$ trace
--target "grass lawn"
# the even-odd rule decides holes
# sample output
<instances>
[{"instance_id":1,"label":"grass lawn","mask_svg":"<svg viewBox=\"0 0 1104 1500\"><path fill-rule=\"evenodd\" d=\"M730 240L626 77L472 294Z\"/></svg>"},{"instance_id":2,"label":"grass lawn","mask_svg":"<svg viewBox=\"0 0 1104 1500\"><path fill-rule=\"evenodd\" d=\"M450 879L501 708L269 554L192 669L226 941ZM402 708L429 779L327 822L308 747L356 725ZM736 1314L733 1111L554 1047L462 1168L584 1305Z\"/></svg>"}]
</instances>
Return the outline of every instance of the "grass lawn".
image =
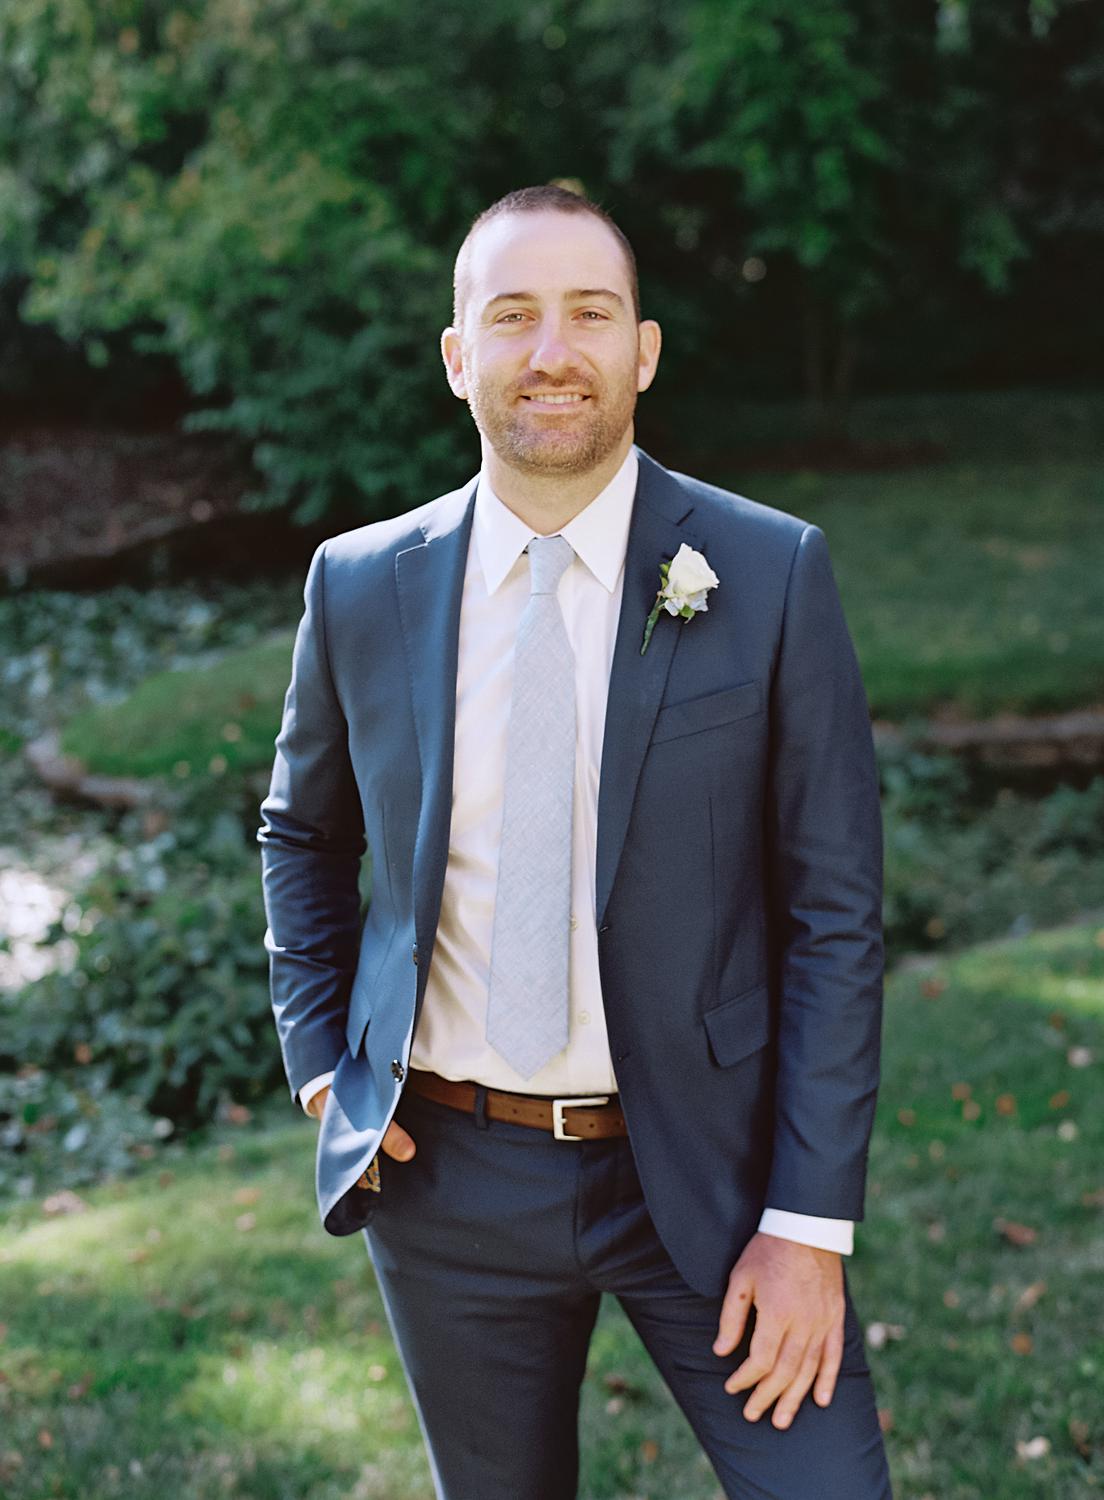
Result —
<instances>
[{"instance_id":1,"label":"grass lawn","mask_svg":"<svg viewBox=\"0 0 1104 1500\"><path fill-rule=\"evenodd\" d=\"M191 1155L86 1194L87 1210L50 1219L36 1203L9 1208L0 1242L0 1492L8 1499L212 1500L429 1500L431 1492L416 1423L359 1235L338 1242L318 1227L312 1191L313 1127L279 1097L265 1121L233 1130ZM1099 1107L1104 1046L1104 919L983 946L896 972L887 985L882 1088L871 1156L868 1203L848 1275L862 1321L883 1334L869 1349L899 1500L1072 1500L1104 1492L1104 1234L1104 1118ZM584 1475L580 1494L590 1500L714 1500L718 1486L615 1303L605 1307L593 1344L583 1401Z\"/></svg>"},{"instance_id":2,"label":"grass lawn","mask_svg":"<svg viewBox=\"0 0 1104 1500\"><path fill-rule=\"evenodd\" d=\"M941 709L970 716L1010 709L1038 713L1102 701L1104 626L1099 582L1104 573L1104 481L1101 394L1010 393L906 398L858 403L855 431L863 437L928 438L945 443L948 461L886 473L747 473L732 456L705 457L695 472L813 522L825 531L874 714L896 720ZM202 774L217 756L233 767L268 769L288 679L294 619L285 636L232 654L211 669L160 673L144 682L126 702L82 712L65 729L62 747L105 774ZM793 410L783 403L742 417L744 437L793 429Z\"/></svg>"},{"instance_id":3,"label":"grass lawn","mask_svg":"<svg viewBox=\"0 0 1104 1500\"><path fill-rule=\"evenodd\" d=\"M206 668L160 671L143 680L130 696L116 705L101 705L74 716L61 737L63 750L78 757L91 769L109 776L206 775L221 770L252 770L271 767L290 673L294 632L230 652Z\"/></svg>"}]
</instances>

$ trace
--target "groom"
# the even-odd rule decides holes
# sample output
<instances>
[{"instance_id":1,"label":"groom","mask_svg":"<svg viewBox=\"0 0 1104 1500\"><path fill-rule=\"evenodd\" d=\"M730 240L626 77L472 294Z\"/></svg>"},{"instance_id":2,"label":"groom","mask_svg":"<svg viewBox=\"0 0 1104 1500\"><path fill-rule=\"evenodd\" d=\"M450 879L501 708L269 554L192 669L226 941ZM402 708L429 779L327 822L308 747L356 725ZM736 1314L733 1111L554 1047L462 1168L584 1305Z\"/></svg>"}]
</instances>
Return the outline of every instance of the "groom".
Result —
<instances>
[{"instance_id":1,"label":"groom","mask_svg":"<svg viewBox=\"0 0 1104 1500\"><path fill-rule=\"evenodd\" d=\"M842 1265L863 1207L867 1151L878 1084L883 971L881 819L868 707L821 530L799 518L667 470L633 444L634 405L657 371L661 329L641 316L633 251L611 218L576 194L547 186L510 193L477 218L456 259L454 322L441 339L447 378L481 433L482 469L458 491L324 543L312 560L261 838L274 1014L292 1095L320 1120L316 1187L323 1226L335 1236L363 1230L415 1403L440 1500L568 1500L576 1494L578 1392L601 1292L616 1295L697 1434L727 1495L806 1500L883 1500L892 1494L862 1334ZM358 871L367 845L374 873L366 919L360 915Z\"/></svg>"}]
</instances>

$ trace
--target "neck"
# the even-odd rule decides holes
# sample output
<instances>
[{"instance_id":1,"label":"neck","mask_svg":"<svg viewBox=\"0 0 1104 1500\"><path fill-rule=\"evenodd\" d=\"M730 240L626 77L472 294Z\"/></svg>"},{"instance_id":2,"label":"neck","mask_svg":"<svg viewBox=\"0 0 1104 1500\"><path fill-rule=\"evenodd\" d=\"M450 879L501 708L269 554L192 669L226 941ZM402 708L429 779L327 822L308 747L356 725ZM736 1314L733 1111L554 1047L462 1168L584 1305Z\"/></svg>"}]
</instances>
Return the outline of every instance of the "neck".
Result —
<instances>
[{"instance_id":1,"label":"neck","mask_svg":"<svg viewBox=\"0 0 1104 1500\"><path fill-rule=\"evenodd\" d=\"M633 442L633 427L631 423L615 450L591 470L578 474L536 474L520 471L505 463L486 441L482 440L483 466L495 495L528 526L539 535L551 535L558 532L593 500L608 485L623 463Z\"/></svg>"}]
</instances>

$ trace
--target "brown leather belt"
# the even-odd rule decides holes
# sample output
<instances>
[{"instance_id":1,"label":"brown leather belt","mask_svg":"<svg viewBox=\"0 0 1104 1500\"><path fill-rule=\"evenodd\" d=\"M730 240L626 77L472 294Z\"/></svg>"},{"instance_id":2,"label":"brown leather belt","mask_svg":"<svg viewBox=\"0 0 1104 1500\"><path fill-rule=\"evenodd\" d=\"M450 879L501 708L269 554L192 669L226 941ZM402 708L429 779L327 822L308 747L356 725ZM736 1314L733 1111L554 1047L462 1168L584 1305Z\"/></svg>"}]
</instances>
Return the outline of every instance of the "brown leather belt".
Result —
<instances>
[{"instance_id":1,"label":"brown leather belt","mask_svg":"<svg viewBox=\"0 0 1104 1500\"><path fill-rule=\"evenodd\" d=\"M553 1099L546 1096L532 1096L487 1088L485 1110L487 1118L549 1130L561 1140L596 1139L628 1135L622 1110L616 1095L567 1097ZM433 1072L409 1069L406 1086L432 1100L471 1113L475 1112L477 1092L476 1085L470 1082L448 1080Z\"/></svg>"}]
</instances>

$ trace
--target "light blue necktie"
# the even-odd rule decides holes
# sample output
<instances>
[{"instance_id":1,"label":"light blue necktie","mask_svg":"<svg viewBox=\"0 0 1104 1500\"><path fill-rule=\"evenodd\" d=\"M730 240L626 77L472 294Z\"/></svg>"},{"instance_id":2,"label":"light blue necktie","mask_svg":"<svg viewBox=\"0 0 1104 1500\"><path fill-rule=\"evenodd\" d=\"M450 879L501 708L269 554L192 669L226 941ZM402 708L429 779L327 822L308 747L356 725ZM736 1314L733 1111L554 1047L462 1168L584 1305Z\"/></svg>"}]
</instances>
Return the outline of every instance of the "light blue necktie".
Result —
<instances>
[{"instance_id":1,"label":"light blue necktie","mask_svg":"<svg viewBox=\"0 0 1104 1500\"><path fill-rule=\"evenodd\" d=\"M567 539L558 534L533 538L528 546L532 592L517 629L507 750L500 854L492 939L486 1037L490 1045L524 1078L530 1077L567 1045L568 1033L568 977L572 835L576 729L574 656L556 596L558 582L575 554Z\"/></svg>"}]
</instances>

